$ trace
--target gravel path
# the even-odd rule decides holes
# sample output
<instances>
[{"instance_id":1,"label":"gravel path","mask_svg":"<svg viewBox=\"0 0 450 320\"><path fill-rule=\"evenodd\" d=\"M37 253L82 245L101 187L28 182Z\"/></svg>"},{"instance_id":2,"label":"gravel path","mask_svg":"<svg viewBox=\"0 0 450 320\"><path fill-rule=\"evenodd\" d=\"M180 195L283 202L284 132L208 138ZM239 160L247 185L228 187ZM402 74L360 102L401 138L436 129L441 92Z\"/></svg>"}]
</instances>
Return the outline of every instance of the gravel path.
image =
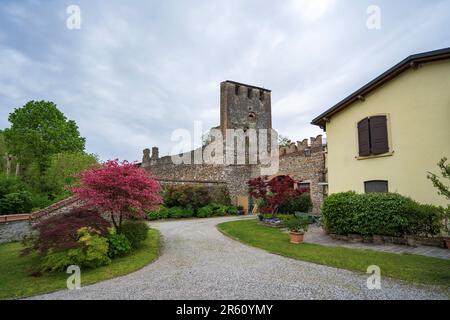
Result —
<instances>
[{"instance_id":1,"label":"gravel path","mask_svg":"<svg viewBox=\"0 0 450 320\"><path fill-rule=\"evenodd\" d=\"M392 280L382 279L382 290L367 290L366 285L367 275L286 258L244 245L221 234L215 227L218 223L235 219L235 218L218 218L151 223L162 232L164 242L161 256L157 261L134 273L85 287L79 290L65 290L34 297L36 299L448 299L448 293L429 287L418 287Z\"/></svg>"}]
</instances>

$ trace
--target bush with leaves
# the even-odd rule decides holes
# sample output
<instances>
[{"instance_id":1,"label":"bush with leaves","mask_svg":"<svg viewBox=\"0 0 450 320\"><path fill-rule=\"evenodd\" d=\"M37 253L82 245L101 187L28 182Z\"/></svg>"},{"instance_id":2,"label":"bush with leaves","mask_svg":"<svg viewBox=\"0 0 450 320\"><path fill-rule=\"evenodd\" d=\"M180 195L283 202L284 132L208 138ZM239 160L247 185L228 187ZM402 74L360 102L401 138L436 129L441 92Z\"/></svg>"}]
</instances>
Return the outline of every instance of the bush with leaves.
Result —
<instances>
[{"instance_id":1,"label":"bush with leaves","mask_svg":"<svg viewBox=\"0 0 450 320\"><path fill-rule=\"evenodd\" d=\"M202 207L197 210L197 217L201 218L205 218L213 216L214 210L212 206L211 205L207 205L207 206Z\"/></svg>"},{"instance_id":2,"label":"bush with leaves","mask_svg":"<svg viewBox=\"0 0 450 320\"><path fill-rule=\"evenodd\" d=\"M27 189L25 185L19 178L12 176L7 176L6 174L0 173L0 215L12 214L21 213L26 213L30 212L33 207L32 199L32 195Z\"/></svg>"},{"instance_id":3,"label":"bush with leaves","mask_svg":"<svg viewBox=\"0 0 450 320\"><path fill-rule=\"evenodd\" d=\"M183 218L189 218L194 216L194 211L192 208L172 207L170 208L168 208L168 218L172 218L176 219Z\"/></svg>"},{"instance_id":4,"label":"bush with leaves","mask_svg":"<svg viewBox=\"0 0 450 320\"><path fill-rule=\"evenodd\" d=\"M40 255L44 256L50 251L54 252L78 247L79 234L78 230L85 227L98 231L100 236L104 237L108 236L111 223L102 217L98 211L84 208L76 208L66 213L53 216L42 221L33 226L33 230L37 231L37 237L30 243L25 251L36 250Z\"/></svg>"},{"instance_id":5,"label":"bush with leaves","mask_svg":"<svg viewBox=\"0 0 450 320\"><path fill-rule=\"evenodd\" d=\"M437 235L442 227L442 217L443 209L432 205L423 205L418 203L407 197L394 193L379 193L357 194L353 192L331 194L324 201L322 208L322 213L326 230L331 233L344 235L351 234L359 234L365 236L380 235L393 236L416 235Z\"/></svg>"},{"instance_id":6,"label":"bush with leaves","mask_svg":"<svg viewBox=\"0 0 450 320\"><path fill-rule=\"evenodd\" d=\"M302 193L304 194L297 195L289 198L283 202L280 206L278 210L279 213L288 214L295 214L296 212L309 213L312 208L313 204L309 193Z\"/></svg>"},{"instance_id":7,"label":"bush with leaves","mask_svg":"<svg viewBox=\"0 0 450 320\"><path fill-rule=\"evenodd\" d=\"M231 205L231 200L228 189L227 188L223 186L218 186L220 187L211 187L209 190L210 202L213 203L229 206Z\"/></svg>"},{"instance_id":8,"label":"bush with leaves","mask_svg":"<svg viewBox=\"0 0 450 320\"><path fill-rule=\"evenodd\" d=\"M297 197L304 193L309 193L309 188L298 188L297 186L302 181L297 181L288 175L280 175L275 177L261 176L248 181L247 183L249 187L251 196L253 197L258 201L264 203L265 207L260 207L259 210L263 213L270 213L274 216L278 213L280 206L289 199Z\"/></svg>"},{"instance_id":9,"label":"bush with leaves","mask_svg":"<svg viewBox=\"0 0 450 320\"><path fill-rule=\"evenodd\" d=\"M28 191L20 191L18 192L10 193L6 195L0 199L0 215L9 214L30 213L33 207L31 195Z\"/></svg>"},{"instance_id":10,"label":"bush with leaves","mask_svg":"<svg viewBox=\"0 0 450 320\"><path fill-rule=\"evenodd\" d=\"M111 233L108 238L109 246L108 257L113 258L126 255L132 251L132 248L131 243L125 235L121 233L118 233L114 230L112 230Z\"/></svg>"},{"instance_id":11,"label":"bush with leaves","mask_svg":"<svg viewBox=\"0 0 450 320\"><path fill-rule=\"evenodd\" d=\"M47 271L52 272L65 270L70 265L77 265L81 267L94 268L101 266L110 264L112 262L108 256L109 246L108 239L102 236L99 231L89 227L82 227L77 232L77 236L76 247L64 250L56 251L50 250L43 258L40 267L40 271Z\"/></svg>"},{"instance_id":12,"label":"bush with leaves","mask_svg":"<svg viewBox=\"0 0 450 320\"><path fill-rule=\"evenodd\" d=\"M204 206L210 202L210 198L208 190L205 186L189 185L173 185L169 186L165 189L163 194L165 206L170 207L174 207L191 208L195 210L203 206Z\"/></svg>"},{"instance_id":13,"label":"bush with leaves","mask_svg":"<svg viewBox=\"0 0 450 320\"><path fill-rule=\"evenodd\" d=\"M141 221L128 220L123 223L120 233L124 234L126 238L130 241L132 248L136 248L140 246L140 244L148 238L148 234L149 228L145 222Z\"/></svg>"}]
</instances>

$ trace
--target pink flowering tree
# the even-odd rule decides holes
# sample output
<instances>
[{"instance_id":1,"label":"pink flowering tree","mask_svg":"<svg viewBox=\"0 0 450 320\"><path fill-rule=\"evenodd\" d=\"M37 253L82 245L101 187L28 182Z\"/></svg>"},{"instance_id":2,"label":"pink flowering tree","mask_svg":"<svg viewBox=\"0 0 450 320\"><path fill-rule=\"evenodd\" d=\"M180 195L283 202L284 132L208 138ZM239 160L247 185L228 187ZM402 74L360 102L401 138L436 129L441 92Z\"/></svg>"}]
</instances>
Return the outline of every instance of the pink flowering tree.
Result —
<instances>
[{"instance_id":1,"label":"pink flowering tree","mask_svg":"<svg viewBox=\"0 0 450 320\"><path fill-rule=\"evenodd\" d=\"M161 189L159 183L144 170L132 163L125 161L119 163L118 160L110 160L100 166L88 169L80 174L80 185L72 189L75 194L89 206L94 207L104 212L110 213L112 221L117 230L121 229L122 221L130 217L143 218L145 209L153 210L162 202L162 198L159 193Z\"/></svg>"}]
</instances>

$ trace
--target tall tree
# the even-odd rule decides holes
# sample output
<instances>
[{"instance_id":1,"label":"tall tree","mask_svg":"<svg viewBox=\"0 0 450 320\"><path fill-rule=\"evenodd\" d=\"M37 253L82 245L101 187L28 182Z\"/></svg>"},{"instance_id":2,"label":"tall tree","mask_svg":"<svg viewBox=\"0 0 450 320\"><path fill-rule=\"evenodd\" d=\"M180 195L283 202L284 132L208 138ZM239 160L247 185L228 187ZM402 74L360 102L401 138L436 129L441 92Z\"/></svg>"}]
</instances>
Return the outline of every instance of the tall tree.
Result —
<instances>
[{"instance_id":1,"label":"tall tree","mask_svg":"<svg viewBox=\"0 0 450 320\"><path fill-rule=\"evenodd\" d=\"M85 138L81 137L76 124L73 120L68 120L53 102L45 101L30 101L22 107L16 109L8 117L12 127L4 130L5 139L7 148L10 153L17 157L21 164L28 165L33 162L37 163L40 172L43 173L49 164L50 157L54 154L64 152L80 152L84 151L85 143Z\"/></svg>"}]
</instances>

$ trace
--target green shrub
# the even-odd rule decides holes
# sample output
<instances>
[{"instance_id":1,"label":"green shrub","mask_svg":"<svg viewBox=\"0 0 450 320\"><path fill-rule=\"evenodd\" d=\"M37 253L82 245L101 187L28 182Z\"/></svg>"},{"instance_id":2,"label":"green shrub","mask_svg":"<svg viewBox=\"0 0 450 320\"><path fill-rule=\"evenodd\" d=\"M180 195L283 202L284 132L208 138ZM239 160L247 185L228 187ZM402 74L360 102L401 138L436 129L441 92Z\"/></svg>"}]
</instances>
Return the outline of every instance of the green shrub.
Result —
<instances>
[{"instance_id":1,"label":"green shrub","mask_svg":"<svg viewBox=\"0 0 450 320\"><path fill-rule=\"evenodd\" d=\"M213 206L210 205L202 207L197 210L197 217L202 218L204 218L211 217L213 214L214 213Z\"/></svg>"},{"instance_id":2,"label":"green shrub","mask_svg":"<svg viewBox=\"0 0 450 320\"><path fill-rule=\"evenodd\" d=\"M152 211L146 211L147 218L150 220L155 220L164 219L169 217L169 209L166 207L162 205L156 210Z\"/></svg>"},{"instance_id":3,"label":"green shrub","mask_svg":"<svg viewBox=\"0 0 450 320\"><path fill-rule=\"evenodd\" d=\"M49 206L53 203L56 202L49 199L47 194L39 193L32 193L31 195L31 199L33 208L32 211L34 211L38 210L42 208L45 208Z\"/></svg>"},{"instance_id":4,"label":"green shrub","mask_svg":"<svg viewBox=\"0 0 450 320\"><path fill-rule=\"evenodd\" d=\"M213 211L213 216L223 216L227 215L228 209L229 207L224 205L218 204L211 204L210 206L212 207Z\"/></svg>"},{"instance_id":5,"label":"green shrub","mask_svg":"<svg viewBox=\"0 0 450 320\"><path fill-rule=\"evenodd\" d=\"M289 216L291 217L287 220L283 222L283 225L291 231L294 232L303 233L307 231L309 226L309 222L307 218L305 217Z\"/></svg>"},{"instance_id":6,"label":"green shrub","mask_svg":"<svg viewBox=\"0 0 450 320\"><path fill-rule=\"evenodd\" d=\"M410 218L411 224L410 222L409 234L426 235L435 235L439 234L441 230L446 227L443 224L443 218L445 213L445 209L441 207L437 207L433 205L423 204L417 204Z\"/></svg>"},{"instance_id":7,"label":"green shrub","mask_svg":"<svg viewBox=\"0 0 450 320\"><path fill-rule=\"evenodd\" d=\"M191 208L195 210L200 207L204 206L210 202L210 198L208 190L205 186L191 185L173 185L166 188L163 193L164 203L168 208L174 207Z\"/></svg>"},{"instance_id":8,"label":"green shrub","mask_svg":"<svg viewBox=\"0 0 450 320\"><path fill-rule=\"evenodd\" d=\"M233 215L238 215L239 211L237 207L238 206L229 206L227 212L228 214Z\"/></svg>"},{"instance_id":9,"label":"green shrub","mask_svg":"<svg viewBox=\"0 0 450 320\"><path fill-rule=\"evenodd\" d=\"M227 188L223 186L218 186L220 187L213 187L209 189L209 195L211 203L215 203L227 206L231 206L231 201L229 193Z\"/></svg>"},{"instance_id":10,"label":"green shrub","mask_svg":"<svg viewBox=\"0 0 450 320\"><path fill-rule=\"evenodd\" d=\"M439 231L441 227L441 209L437 207L428 205L422 205L407 197L394 193L379 193L357 194L353 192L332 194L326 198L322 207L322 211L325 227L328 232L338 234L360 234L364 236L379 235L394 236L413 235L436 235Z\"/></svg>"},{"instance_id":11,"label":"green shrub","mask_svg":"<svg viewBox=\"0 0 450 320\"><path fill-rule=\"evenodd\" d=\"M288 214L293 214L296 212L308 213L312 208L313 204L309 193L304 193L299 196L289 198L282 204L280 206L278 210L279 213Z\"/></svg>"},{"instance_id":12,"label":"green shrub","mask_svg":"<svg viewBox=\"0 0 450 320\"><path fill-rule=\"evenodd\" d=\"M193 217L194 215L194 211L193 209L188 207L184 208L180 207L172 207L168 209L168 217L171 218L177 219L182 218L186 218Z\"/></svg>"},{"instance_id":13,"label":"green shrub","mask_svg":"<svg viewBox=\"0 0 450 320\"><path fill-rule=\"evenodd\" d=\"M120 233L124 234L129 241L130 241L132 248L137 248L143 241L147 239L148 235L148 230L149 228L145 222L141 221L134 221L128 220L123 223L121 227Z\"/></svg>"},{"instance_id":14,"label":"green shrub","mask_svg":"<svg viewBox=\"0 0 450 320\"><path fill-rule=\"evenodd\" d=\"M95 268L101 266L106 265L111 263L111 260L108 256L109 247L107 238L101 236L98 232L91 228L84 227L78 230L79 239L77 240L78 245L77 247L60 251L51 251L43 257L42 262L40 267L42 271L48 271L52 272L59 271L63 271L70 265L77 265L81 267Z\"/></svg>"},{"instance_id":15,"label":"green shrub","mask_svg":"<svg viewBox=\"0 0 450 320\"><path fill-rule=\"evenodd\" d=\"M114 231L108 236L109 248L108 255L110 258L114 258L120 256L126 255L132 251L131 243L125 235L121 233L117 233Z\"/></svg>"},{"instance_id":16,"label":"green shrub","mask_svg":"<svg viewBox=\"0 0 450 320\"><path fill-rule=\"evenodd\" d=\"M23 213L27 213L32 211L33 206L31 196L24 183L20 179L13 176L8 176L4 174L0 173L0 215Z\"/></svg>"},{"instance_id":17,"label":"green shrub","mask_svg":"<svg viewBox=\"0 0 450 320\"><path fill-rule=\"evenodd\" d=\"M154 221L152 220L156 220L160 219L160 216L159 211L147 211L146 214L148 219Z\"/></svg>"},{"instance_id":18,"label":"green shrub","mask_svg":"<svg viewBox=\"0 0 450 320\"><path fill-rule=\"evenodd\" d=\"M170 212L169 208L165 207L166 206L161 206L159 211L158 213L159 219L165 219L169 217Z\"/></svg>"},{"instance_id":19,"label":"green shrub","mask_svg":"<svg viewBox=\"0 0 450 320\"><path fill-rule=\"evenodd\" d=\"M20 191L7 194L2 198L0 200L0 214L10 214L27 213L31 212L33 206L31 196L29 192L25 191Z\"/></svg>"}]
</instances>

